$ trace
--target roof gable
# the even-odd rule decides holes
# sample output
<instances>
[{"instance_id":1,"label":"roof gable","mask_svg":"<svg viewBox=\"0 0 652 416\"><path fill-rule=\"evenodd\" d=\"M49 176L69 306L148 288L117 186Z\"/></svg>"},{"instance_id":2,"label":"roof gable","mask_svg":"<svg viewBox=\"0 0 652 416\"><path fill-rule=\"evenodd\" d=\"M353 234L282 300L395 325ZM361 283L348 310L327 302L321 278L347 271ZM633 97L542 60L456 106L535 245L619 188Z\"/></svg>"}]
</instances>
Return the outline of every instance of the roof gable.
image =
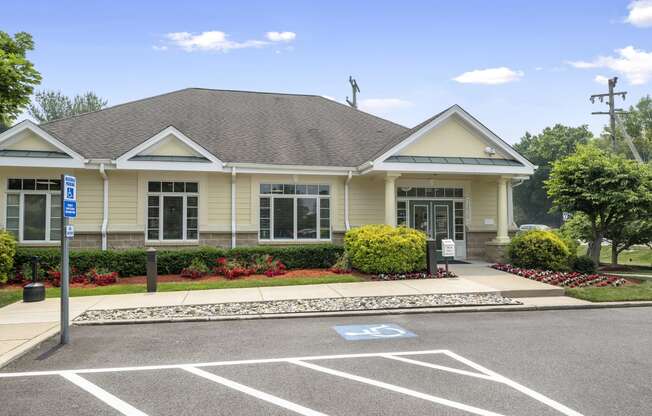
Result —
<instances>
[{"instance_id":1,"label":"roof gable","mask_svg":"<svg viewBox=\"0 0 652 416\"><path fill-rule=\"evenodd\" d=\"M29 120L25 120L0 134L0 166L32 166L55 167L68 167L75 168L84 166L85 158L67 146L62 142Z\"/></svg>"},{"instance_id":2,"label":"roof gable","mask_svg":"<svg viewBox=\"0 0 652 416\"><path fill-rule=\"evenodd\" d=\"M389 146L372 161L374 168L378 167L389 158L393 156L441 156L486 158L493 152L487 152L481 155L477 152L483 143L487 147L492 147L498 157L504 159L514 159L533 172L535 166L490 130L458 105L454 105L446 110L425 121L414 128L397 136L394 141L393 145ZM442 154L413 154L419 151L433 151L442 152ZM443 154L444 152L463 153L467 154ZM449 138L450 134L459 136L455 139ZM444 150L444 145L450 149ZM460 141L459 146L456 140Z\"/></svg>"},{"instance_id":3,"label":"roof gable","mask_svg":"<svg viewBox=\"0 0 652 416\"><path fill-rule=\"evenodd\" d=\"M223 169L223 162L173 126L169 126L125 153L116 159L117 168L152 170L168 170L219 171Z\"/></svg>"},{"instance_id":4,"label":"roof gable","mask_svg":"<svg viewBox=\"0 0 652 416\"><path fill-rule=\"evenodd\" d=\"M507 153L500 149L496 149L496 144L490 140L476 129L470 126L458 115L454 114L426 131L417 139L400 150L396 155L407 156L428 156L484 158L488 157L504 159L513 159Z\"/></svg>"}]
</instances>

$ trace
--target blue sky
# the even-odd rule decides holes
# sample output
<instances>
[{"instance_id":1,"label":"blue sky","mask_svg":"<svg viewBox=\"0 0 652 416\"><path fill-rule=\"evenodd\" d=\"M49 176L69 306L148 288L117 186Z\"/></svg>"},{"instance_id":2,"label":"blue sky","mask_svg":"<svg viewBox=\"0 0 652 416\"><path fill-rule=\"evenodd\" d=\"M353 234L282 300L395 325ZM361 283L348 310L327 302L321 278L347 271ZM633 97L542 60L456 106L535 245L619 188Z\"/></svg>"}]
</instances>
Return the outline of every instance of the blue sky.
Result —
<instances>
[{"instance_id":1,"label":"blue sky","mask_svg":"<svg viewBox=\"0 0 652 416\"><path fill-rule=\"evenodd\" d=\"M115 104L187 87L197 87L319 94L341 100L351 93L347 78L353 74L361 85L361 108L409 127L457 102L510 143L517 141L526 131L534 132L558 122L570 125L588 124L597 133L606 120L589 112L603 110L603 104L590 105L588 95L607 90L598 77L620 76L619 87L630 92L626 106L652 91L652 1L609 0L537 1L323 1L129 1L13 1L3 4L0 29L8 32L27 31L35 37L36 49L29 55L43 76L41 88L56 89L70 95L91 89Z\"/></svg>"}]
</instances>

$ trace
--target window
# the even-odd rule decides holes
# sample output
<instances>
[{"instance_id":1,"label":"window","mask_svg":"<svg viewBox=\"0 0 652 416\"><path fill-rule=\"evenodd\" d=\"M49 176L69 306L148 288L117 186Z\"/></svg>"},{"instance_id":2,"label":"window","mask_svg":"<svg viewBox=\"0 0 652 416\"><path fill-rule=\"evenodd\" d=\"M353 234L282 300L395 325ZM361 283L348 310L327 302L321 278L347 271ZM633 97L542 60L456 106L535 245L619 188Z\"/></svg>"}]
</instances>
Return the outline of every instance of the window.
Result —
<instances>
[{"instance_id":1,"label":"window","mask_svg":"<svg viewBox=\"0 0 652 416\"><path fill-rule=\"evenodd\" d=\"M264 240L329 240L331 235L330 224L330 185L287 184L260 184L259 228L259 239Z\"/></svg>"},{"instance_id":2,"label":"window","mask_svg":"<svg viewBox=\"0 0 652 416\"><path fill-rule=\"evenodd\" d=\"M397 226L401 226L402 225L407 226L407 202L405 201L397 201Z\"/></svg>"},{"instance_id":3,"label":"window","mask_svg":"<svg viewBox=\"0 0 652 416\"><path fill-rule=\"evenodd\" d=\"M6 214L6 229L14 234L17 239L22 242L47 242L60 240L61 232L60 179L26 179L10 178L7 183Z\"/></svg>"},{"instance_id":4,"label":"window","mask_svg":"<svg viewBox=\"0 0 652 416\"><path fill-rule=\"evenodd\" d=\"M406 197L451 198L463 198L464 195L463 188L436 188L414 187L398 187L397 194L398 197Z\"/></svg>"},{"instance_id":5,"label":"window","mask_svg":"<svg viewBox=\"0 0 652 416\"><path fill-rule=\"evenodd\" d=\"M147 240L198 240L198 184L194 182L149 181L148 185L147 206Z\"/></svg>"},{"instance_id":6,"label":"window","mask_svg":"<svg viewBox=\"0 0 652 416\"><path fill-rule=\"evenodd\" d=\"M464 202L454 202L454 240L464 240L465 233L464 226Z\"/></svg>"}]
</instances>

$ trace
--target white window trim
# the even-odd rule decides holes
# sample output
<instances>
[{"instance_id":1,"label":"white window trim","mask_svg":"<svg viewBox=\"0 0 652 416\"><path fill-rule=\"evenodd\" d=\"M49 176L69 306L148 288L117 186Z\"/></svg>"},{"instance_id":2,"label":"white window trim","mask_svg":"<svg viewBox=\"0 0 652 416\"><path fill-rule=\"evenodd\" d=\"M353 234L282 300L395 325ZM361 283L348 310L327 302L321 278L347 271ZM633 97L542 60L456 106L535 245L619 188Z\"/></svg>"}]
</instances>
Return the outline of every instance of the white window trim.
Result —
<instances>
[{"instance_id":1,"label":"white window trim","mask_svg":"<svg viewBox=\"0 0 652 416\"><path fill-rule=\"evenodd\" d=\"M60 191L40 190L8 190L5 192L4 217L5 230L7 227L7 217L8 195L19 195L19 218L18 241L19 244L36 245L59 243L61 239L51 239L51 199L54 197L60 198ZM25 207L24 196L28 194L35 195L46 195L46 199L45 240L24 240L24 211Z\"/></svg>"},{"instance_id":2,"label":"white window trim","mask_svg":"<svg viewBox=\"0 0 652 416\"><path fill-rule=\"evenodd\" d=\"M147 192L145 206L145 239L146 243L168 245L190 243L198 243L199 239L199 192L195 193L187 192ZM182 197L183 202L182 223L183 228L182 233L182 239L164 239L163 236L164 213L163 208L163 198L167 196ZM158 224L159 239L148 239L149 221L149 196L157 196L159 199L159 226ZM187 197L197 197L197 238L191 239L187 238ZM149 182L163 182L161 181L148 181L145 186L149 186Z\"/></svg>"},{"instance_id":3,"label":"white window trim","mask_svg":"<svg viewBox=\"0 0 652 416\"><path fill-rule=\"evenodd\" d=\"M261 194L259 191L258 220L258 239L259 243L280 242L331 242L333 233L332 228L332 206L331 195L299 194ZM318 200L316 211L317 216L316 221L316 234L317 238L297 238L297 198L316 199ZM274 238L274 198L293 198L293 232L294 238ZM270 198L270 229L270 238L265 239L260 236L260 198ZM321 238L321 199L329 199L329 239ZM302 184L300 185L321 185L319 184ZM331 186L327 184L320 184L329 186L330 193Z\"/></svg>"}]
</instances>

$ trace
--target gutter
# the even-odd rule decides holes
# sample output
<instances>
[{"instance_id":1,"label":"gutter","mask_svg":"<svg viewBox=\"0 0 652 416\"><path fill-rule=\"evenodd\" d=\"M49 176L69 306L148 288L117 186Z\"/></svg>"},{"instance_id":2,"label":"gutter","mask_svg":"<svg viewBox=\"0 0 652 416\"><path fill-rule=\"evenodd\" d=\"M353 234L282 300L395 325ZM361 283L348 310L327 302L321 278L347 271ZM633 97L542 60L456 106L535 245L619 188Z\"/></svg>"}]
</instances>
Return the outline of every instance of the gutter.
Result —
<instances>
[{"instance_id":1,"label":"gutter","mask_svg":"<svg viewBox=\"0 0 652 416\"><path fill-rule=\"evenodd\" d=\"M231 248L236 248L236 224L237 226L236 219L236 167L232 165L231 176Z\"/></svg>"},{"instance_id":2,"label":"gutter","mask_svg":"<svg viewBox=\"0 0 652 416\"><path fill-rule=\"evenodd\" d=\"M101 250L107 250L108 246L107 235L108 224L109 206L109 188L108 175L106 174L105 167L104 163L100 163L99 172L103 179L103 219L101 227Z\"/></svg>"},{"instance_id":3,"label":"gutter","mask_svg":"<svg viewBox=\"0 0 652 416\"><path fill-rule=\"evenodd\" d=\"M352 178L352 171L349 171L348 174L347 178L345 182L344 197L344 212L345 228L347 231L350 229L349 212L349 184Z\"/></svg>"}]
</instances>

